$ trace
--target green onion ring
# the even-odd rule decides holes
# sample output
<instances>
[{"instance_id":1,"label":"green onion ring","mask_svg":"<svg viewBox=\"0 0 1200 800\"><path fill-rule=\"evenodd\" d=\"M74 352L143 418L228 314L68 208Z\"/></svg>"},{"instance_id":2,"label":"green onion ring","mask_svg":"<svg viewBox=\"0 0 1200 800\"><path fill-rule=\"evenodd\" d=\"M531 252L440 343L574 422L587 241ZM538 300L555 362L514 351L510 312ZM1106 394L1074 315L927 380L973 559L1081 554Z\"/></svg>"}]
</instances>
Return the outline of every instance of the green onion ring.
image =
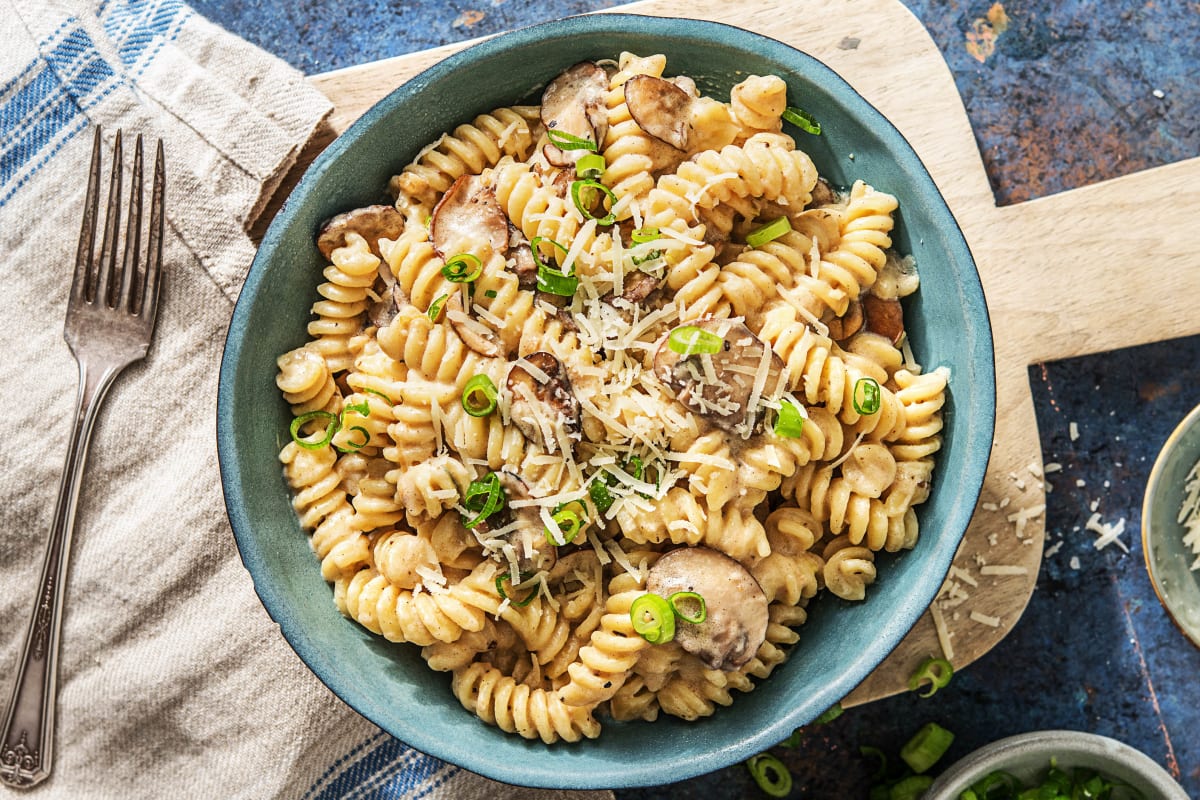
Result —
<instances>
[{"instance_id":1,"label":"green onion ring","mask_svg":"<svg viewBox=\"0 0 1200 800\"><path fill-rule=\"evenodd\" d=\"M948 750L954 739L954 734L936 723L928 722L901 748L900 756L916 774L924 773L934 765Z\"/></svg>"},{"instance_id":2,"label":"green onion ring","mask_svg":"<svg viewBox=\"0 0 1200 800\"><path fill-rule=\"evenodd\" d=\"M706 354L720 353L724 345L724 339L716 334L695 326L688 325L675 328L670 333L668 339L668 345L671 350L685 356L699 353Z\"/></svg>"},{"instance_id":3,"label":"green onion ring","mask_svg":"<svg viewBox=\"0 0 1200 800\"><path fill-rule=\"evenodd\" d=\"M644 472L644 465L642 460L638 455L633 455L627 461L625 465L625 469L634 479L639 481L643 480Z\"/></svg>"},{"instance_id":4,"label":"green onion ring","mask_svg":"<svg viewBox=\"0 0 1200 800\"><path fill-rule=\"evenodd\" d=\"M609 199L611 205L615 205L617 201L615 194L606 186L598 181L590 179L584 179L571 182L570 192L573 203L577 209L585 219L594 220L600 225L612 225L616 220L615 213L610 210L608 214L603 217L597 217L589 210L588 205L583 202L582 193L585 189L599 191Z\"/></svg>"},{"instance_id":5,"label":"green onion ring","mask_svg":"<svg viewBox=\"0 0 1200 800\"><path fill-rule=\"evenodd\" d=\"M367 401L365 399L361 402L356 404L346 404L343 408L341 414L341 421L343 425L346 412L351 411L355 412L362 416L369 416L370 411L370 407Z\"/></svg>"},{"instance_id":6,"label":"green onion ring","mask_svg":"<svg viewBox=\"0 0 1200 800\"><path fill-rule=\"evenodd\" d=\"M546 131L547 137L551 143L560 149L565 151L582 149L594 152L598 150L597 144L592 140L562 131L551 128Z\"/></svg>"},{"instance_id":7,"label":"green onion ring","mask_svg":"<svg viewBox=\"0 0 1200 800\"><path fill-rule=\"evenodd\" d=\"M476 516L463 522L465 528L470 529L478 525L491 515L504 507L506 498L498 476L495 472L490 472L482 478L471 482L465 494L463 504L469 511L476 512Z\"/></svg>"},{"instance_id":8,"label":"green onion ring","mask_svg":"<svg viewBox=\"0 0 1200 800\"><path fill-rule=\"evenodd\" d=\"M891 786L889 793L889 800L919 800L933 783L933 778L925 775L910 775L900 780Z\"/></svg>"},{"instance_id":9,"label":"green onion ring","mask_svg":"<svg viewBox=\"0 0 1200 800\"><path fill-rule=\"evenodd\" d=\"M498 402L498 390L492 380L485 374L477 374L468 380L462 392L461 399L462 406L466 413L474 417L486 417L496 410Z\"/></svg>"},{"instance_id":10,"label":"green onion ring","mask_svg":"<svg viewBox=\"0 0 1200 800\"><path fill-rule=\"evenodd\" d=\"M314 450L319 449L329 444L340 427L340 423L337 416L327 411L318 410L308 412L293 419L290 426L290 433L293 440L299 446L306 449ZM317 442L302 438L299 432L300 427L313 419L324 419L329 421L323 439Z\"/></svg>"},{"instance_id":11,"label":"green onion ring","mask_svg":"<svg viewBox=\"0 0 1200 800\"><path fill-rule=\"evenodd\" d=\"M881 780L885 778L887 774L888 759L885 753L878 748L872 746L864 745L859 748L860 754L865 758L872 758L877 759L878 763L877 770L871 776L872 780Z\"/></svg>"},{"instance_id":12,"label":"green onion ring","mask_svg":"<svg viewBox=\"0 0 1200 800\"><path fill-rule=\"evenodd\" d=\"M928 682L928 690L919 694L924 699L930 697L950 683L954 672L952 664L946 658L925 658L909 678L909 690L915 691L924 684Z\"/></svg>"},{"instance_id":13,"label":"green onion ring","mask_svg":"<svg viewBox=\"0 0 1200 800\"><path fill-rule=\"evenodd\" d=\"M693 624L699 624L707 620L707 610L705 601L702 595L693 591L679 591L668 596L667 601L675 615L686 622ZM696 606L697 610L690 614L680 606L681 602Z\"/></svg>"},{"instance_id":14,"label":"green onion ring","mask_svg":"<svg viewBox=\"0 0 1200 800\"><path fill-rule=\"evenodd\" d=\"M443 294L436 298L430 305L427 311L427 315L430 320L436 322L437 319L444 305L448 298L448 295Z\"/></svg>"},{"instance_id":15,"label":"green onion ring","mask_svg":"<svg viewBox=\"0 0 1200 800\"><path fill-rule=\"evenodd\" d=\"M805 422L805 418L796 405L788 400L783 400L778 411L773 432L779 436L787 438L799 438L802 434Z\"/></svg>"},{"instance_id":16,"label":"green onion ring","mask_svg":"<svg viewBox=\"0 0 1200 800\"><path fill-rule=\"evenodd\" d=\"M854 410L861 415L870 415L879 411L881 402L881 390L878 381L869 377L858 378L854 385L852 401Z\"/></svg>"},{"instance_id":17,"label":"green onion ring","mask_svg":"<svg viewBox=\"0 0 1200 800\"><path fill-rule=\"evenodd\" d=\"M827 724L841 716L845 712L843 707L839 701L815 718L814 723L820 725Z\"/></svg>"},{"instance_id":18,"label":"green onion ring","mask_svg":"<svg viewBox=\"0 0 1200 800\"><path fill-rule=\"evenodd\" d=\"M570 252L568 248L562 244L546 237L536 236L530 242L531 251L537 268L537 287L539 291L566 297L570 297L574 295L578 287L578 279L575 275L573 266L567 271L560 270L543 261L540 252L541 243L547 243L561 251L564 255Z\"/></svg>"},{"instance_id":19,"label":"green onion ring","mask_svg":"<svg viewBox=\"0 0 1200 800\"><path fill-rule=\"evenodd\" d=\"M750 231L746 237L746 244L752 248L756 248L766 244L792 231L791 223L786 216L781 216Z\"/></svg>"},{"instance_id":20,"label":"green onion ring","mask_svg":"<svg viewBox=\"0 0 1200 800\"><path fill-rule=\"evenodd\" d=\"M588 179L597 179L604 174L606 167L604 156L598 153L590 153L581 157L576 163L576 173L579 178Z\"/></svg>"},{"instance_id":21,"label":"green onion ring","mask_svg":"<svg viewBox=\"0 0 1200 800\"><path fill-rule=\"evenodd\" d=\"M345 453L356 452L366 445L370 442L370 434L365 427L359 426L353 426L347 429L350 431L358 431L362 433L363 438L362 442L349 441L345 446L335 445L336 449Z\"/></svg>"},{"instance_id":22,"label":"green onion ring","mask_svg":"<svg viewBox=\"0 0 1200 800\"><path fill-rule=\"evenodd\" d=\"M793 784L792 776L786 765L776 757L768 753L760 753L747 760L746 765L751 775L760 789L770 797L781 798L786 797L791 791Z\"/></svg>"},{"instance_id":23,"label":"green onion ring","mask_svg":"<svg viewBox=\"0 0 1200 800\"><path fill-rule=\"evenodd\" d=\"M457 283L470 283L476 280L482 274L483 268L482 261L472 253L461 253L451 257L441 269L441 273L447 280Z\"/></svg>"},{"instance_id":24,"label":"green onion ring","mask_svg":"<svg viewBox=\"0 0 1200 800\"><path fill-rule=\"evenodd\" d=\"M781 115L781 118L791 123L807 133L818 135L822 132L820 124L812 115L800 108L788 106Z\"/></svg>"},{"instance_id":25,"label":"green onion ring","mask_svg":"<svg viewBox=\"0 0 1200 800\"><path fill-rule=\"evenodd\" d=\"M654 593L646 593L635 599L631 605L630 616L634 631L651 644L661 644L671 641L675 634L675 615L667 600Z\"/></svg>"},{"instance_id":26,"label":"green onion ring","mask_svg":"<svg viewBox=\"0 0 1200 800\"><path fill-rule=\"evenodd\" d=\"M378 396L388 404L394 406L395 404L387 395L380 391L369 388L363 388L362 392Z\"/></svg>"},{"instance_id":27,"label":"green onion ring","mask_svg":"<svg viewBox=\"0 0 1200 800\"><path fill-rule=\"evenodd\" d=\"M509 597L504 588L504 583L507 582L511 583L511 574L506 570L498 575L495 582L496 591L502 599L508 599L513 607L525 607L531 603L538 593L537 588L530 588L525 598L519 601ZM528 574L523 573L519 576L522 583L529 578Z\"/></svg>"},{"instance_id":28,"label":"green onion ring","mask_svg":"<svg viewBox=\"0 0 1200 800\"><path fill-rule=\"evenodd\" d=\"M563 537L561 542L549 527L544 527L544 534L546 539L551 545L558 546L569 544L575 539L582 527L582 519L574 510L567 508L560 508L553 513L551 518L557 524L559 534Z\"/></svg>"}]
</instances>

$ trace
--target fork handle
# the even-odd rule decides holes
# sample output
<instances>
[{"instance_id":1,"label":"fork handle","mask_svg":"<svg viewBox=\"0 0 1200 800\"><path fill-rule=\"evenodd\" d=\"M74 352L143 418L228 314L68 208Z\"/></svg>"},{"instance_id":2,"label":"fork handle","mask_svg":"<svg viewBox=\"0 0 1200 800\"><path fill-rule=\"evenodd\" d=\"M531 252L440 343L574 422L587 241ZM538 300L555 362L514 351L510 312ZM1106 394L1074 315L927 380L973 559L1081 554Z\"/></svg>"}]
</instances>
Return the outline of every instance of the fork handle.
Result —
<instances>
[{"instance_id":1,"label":"fork handle","mask_svg":"<svg viewBox=\"0 0 1200 800\"><path fill-rule=\"evenodd\" d=\"M81 359L74 425L59 488L50 536L47 545L34 607L16 671L17 677L0 736L0 780L11 786L24 788L33 786L47 778L52 766L59 645L68 560L82 472L94 423L103 398L122 366L93 370Z\"/></svg>"}]
</instances>

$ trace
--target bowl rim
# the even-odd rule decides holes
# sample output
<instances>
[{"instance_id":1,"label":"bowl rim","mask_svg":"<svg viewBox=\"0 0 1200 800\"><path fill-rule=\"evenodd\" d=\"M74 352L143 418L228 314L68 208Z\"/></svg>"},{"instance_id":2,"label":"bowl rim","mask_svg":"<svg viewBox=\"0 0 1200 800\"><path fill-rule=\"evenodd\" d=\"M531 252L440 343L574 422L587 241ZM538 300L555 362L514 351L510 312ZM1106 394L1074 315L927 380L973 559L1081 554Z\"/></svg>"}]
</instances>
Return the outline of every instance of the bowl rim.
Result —
<instances>
[{"instance_id":1,"label":"bowl rim","mask_svg":"<svg viewBox=\"0 0 1200 800\"><path fill-rule=\"evenodd\" d=\"M1162 477L1167 461L1176 445L1191 428L1200 426L1200 405L1197 405L1176 425L1159 450L1147 480L1141 511L1141 533L1143 558L1153 590L1172 623L1192 644L1200 649L1200 630L1192 630L1179 618L1160 581L1160 577L1153 563L1153 554L1156 549L1151 532L1151 521L1154 498L1161 489Z\"/></svg>"},{"instance_id":2,"label":"bowl rim","mask_svg":"<svg viewBox=\"0 0 1200 800\"><path fill-rule=\"evenodd\" d=\"M983 746L957 761L937 778L924 795L925 800L958 800L958 793L973 780L1005 765L1010 758L1019 758L1029 750L1066 761L1072 756L1117 756L1123 759L1125 764L1146 780L1148 786L1158 792L1163 800L1188 800L1187 795L1166 769L1143 752L1121 741L1101 734L1063 729L1052 729L1022 733L1004 738Z\"/></svg>"},{"instance_id":3,"label":"bowl rim","mask_svg":"<svg viewBox=\"0 0 1200 800\"><path fill-rule=\"evenodd\" d=\"M944 528L966 534L988 468L996 411L994 345L989 314L978 269L962 230L924 163L898 128L834 70L808 52L765 35L715 21L605 12L568 17L521 28L480 41L446 57L396 87L360 117L315 159L288 198L308 192L362 134L419 89L478 58L536 45L543 34L604 33L619 35L635 31L713 38L730 47L753 51L770 59L804 65L793 68L812 81L824 81L823 89L872 125L899 162L914 168L923 181L922 196L948 222L944 235L953 242L952 252L968 266L958 276L970 294L979 298L980 323L976 351L987 352L985 362L974 366L990 376L990 390L974 395L982 453L967 454L963 470L953 479L959 495L975 499L948 508ZM307 640L301 626L288 615L283 590L255 578L265 571L265 553L252 537L247 504L230 490L243 485L243 474L232 432L219 421L227 416L247 320L241 315L264 285L264 262L280 243L284 231L299 212L297 205L286 201L263 237L234 310L228 333L219 377L217 423L218 459L227 511L243 564L251 576L256 594L294 652L314 675L350 707L400 740L421 751L511 784L556 788L598 788L660 785L665 778L660 764L626 764L618 774L578 766L579 771L563 771L551 759L549 768L482 760L427 735L414 725L405 730L368 709L366 699L313 664L321 649ZM811 719L787 711L764 722L753 736L707 743L695 758L675 761L669 780L680 780L733 764L771 746ZM851 692L913 628L936 594L940 581L931 581L892 614L896 624L875 640L871 651L880 650L884 656L860 675L852 670L832 678L810 695L830 707ZM948 574L961 534L951 548L940 542L928 556L930 573Z\"/></svg>"}]
</instances>

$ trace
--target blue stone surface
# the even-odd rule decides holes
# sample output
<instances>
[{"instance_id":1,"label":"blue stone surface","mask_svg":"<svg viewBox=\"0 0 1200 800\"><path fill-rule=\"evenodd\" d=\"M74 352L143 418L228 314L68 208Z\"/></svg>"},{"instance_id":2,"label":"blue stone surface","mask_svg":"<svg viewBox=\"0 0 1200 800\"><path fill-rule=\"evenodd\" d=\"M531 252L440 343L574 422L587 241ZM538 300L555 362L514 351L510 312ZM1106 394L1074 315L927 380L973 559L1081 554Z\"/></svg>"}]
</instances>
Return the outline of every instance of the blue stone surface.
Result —
<instances>
[{"instance_id":1,"label":"blue stone surface","mask_svg":"<svg viewBox=\"0 0 1200 800\"><path fill-rule=\"evenodd\" d=\"M1153 593L1141 558L1140 510L1146 479L1162 441L1200 399L1200 336L1031 367L1029 371L1045 463L1062 463L1063 469L1047 476L1054 489L1047 497L1047 546L1059 548L1045 562L1028 608L1011 635L934 697L900 696L851 710L829 724L807 728L794 748L773 748L795 773L794 798L866 798L875 766L859 749L871 745L893 755L925 721L936 721L957 733L945 764L992 740L1023 731L1063 727L1102 733L1136 746L1168 769L1191 797L1200 798L1200 651L1175 629ZM998 203L1014 203L1200 154L1200 6L1181 0L1038 1L907 0L906 4L925 24L947 60L970 117ZM312 74L557 18L618 5L610 0L419 0L360 0L352 4L298 0L192 0L198 12ZM685 797L763 798L744 768L733 767L676 784L617 792L619 800L654 800ZM1085 524L1095 510L1106 523L1125 519L1127 554L1114 545L1098 551Z\"/></svg>"}]
</instances>

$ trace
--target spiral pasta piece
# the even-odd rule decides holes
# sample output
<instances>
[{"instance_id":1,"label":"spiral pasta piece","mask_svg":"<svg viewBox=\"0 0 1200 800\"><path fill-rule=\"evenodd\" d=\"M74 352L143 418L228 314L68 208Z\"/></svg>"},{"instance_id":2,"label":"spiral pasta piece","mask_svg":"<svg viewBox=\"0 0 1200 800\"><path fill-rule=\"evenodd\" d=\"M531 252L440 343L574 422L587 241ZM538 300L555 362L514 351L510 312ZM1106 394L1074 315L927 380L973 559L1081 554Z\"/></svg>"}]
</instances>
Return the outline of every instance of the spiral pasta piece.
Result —
<instances>
[{"instance_id":1,"label":"spiral pasta piece","mask_svg":"<svg viewBox=\"0 0 1200 800\"><path fill-rule=\"evenodd\" d=\"M549 745L559 740L575 742L585 738L597 738L601 725L593 718L590 707L566 705L554 692L541 689L532 689L503 674L500 670L479 661L453 672L452 690L463 706L485 722L494 725L507 732L516 733L527 739L539 739Z\"/></svg>"},{"instance_id":2,"label":"spiral pasta piece","mask_svg":"<svg viewBox=\"0 0 1200 800\"><path fill-rule=\"evenodd\" d=\"M441 196L458 177L467 174L479 174L506 156L523 161L530 154L540 129L537 107L504 107L476 117L471 124L460 125L451 133L442 136L434 146L425 150L390 181L389 188L395 198L396 208L410 221L423 225Z\"/></svg>"},{"instance_id":3,"label":"spiral pasta piece","mask_svg":"<svg viewBox=\"0 0 1200 800\"><path fill-rule=\"evenodd\" d=\"M281 450L280 459L284 466L284 477L294 493L292 504L298 514L301 527L314 531L310 542L321 564L322 577L331 581L343 573L353 571L368 562L368 539L352 525L354 512L341 485L341 478L334 469L335 457L333 451L327 448L313 450L300 447L296 442L291 442Z\"/></svg>"},{"instance_id":4,"label":"spiral pasta piece","mask_svg":"<svg viewBox=\"0 0 1200 800\"><path fill-rule=\"evenodd\" d=\"M359 234L351 232L346 235L346 245L333 250L331 254L332 264L324 270L325 281L316 288L322 298L312 306L312 312L318 318L308 323L307 332L314 339L309 345L325 358L331 372L337 372L349 368L353 362L354 352L350 342L359 331L362 316L368 306L368 291L374 283L377 275L380 259L372 253L366 240Z\"/></svg>"},{"instance_id":5,"label":"spiral pasta piece","mask_svg":"<svg viewBox=\"0 0 1200 800\"><path fill-rule=\"evenodd\" d=\"M730 108L733 118L740 127L739 139L747 139L759 132L779 133L782 129L781 116L787 106L787 85L780 77L771 75L767 76L751 75L734 86L730 93Z\"/></svg>"}]
</instances>

